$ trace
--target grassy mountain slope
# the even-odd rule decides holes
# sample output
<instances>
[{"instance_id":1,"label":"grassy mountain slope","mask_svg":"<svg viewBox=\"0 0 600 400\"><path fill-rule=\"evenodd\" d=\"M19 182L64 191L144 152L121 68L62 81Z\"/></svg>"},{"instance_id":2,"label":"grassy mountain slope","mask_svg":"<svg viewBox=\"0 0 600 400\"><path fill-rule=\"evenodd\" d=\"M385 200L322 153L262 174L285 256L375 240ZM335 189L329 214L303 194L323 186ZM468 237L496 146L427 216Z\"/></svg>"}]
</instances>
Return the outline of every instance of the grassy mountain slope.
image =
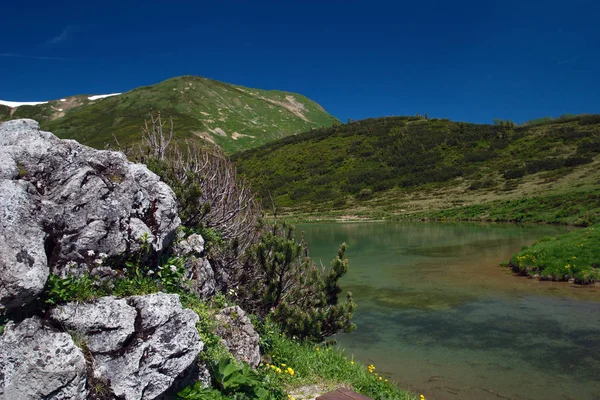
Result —
<instances>
[{"instance_id":1,"label":"grassy mountain slope","mask_svg":"<svg viewBox=\"0 0 600 400\"><path fill-rule=\"evenodd\" d=\"M155 85L138 88L123 94L94 101L88 100L87 96L76 96L35 106L20 106L14 110L12 118L32 118L41 122L42 128L51 131L60 137L75 139L85 144L101 149L108 143L113 143L113 133L123 146L140 139L140 128L151 111L161 111L163 116L173 115L177 139L198 138L221 145L226 151L244 150L292 134L323 126L329 126L338 121L316 103L301 95L287 92L252 89L195 76L184 76L170 79ZM7 112L0 110L0 119Z\"/></svg>"},{"instance_id":2,"label":"grassy mountain slope","mask_svg":"<svg viewBox=\"0 0 600 400\"><path fill-rule=\"evenodd\" d=\"M266 198L270 192L284 212L308 215L322 214L334 217L346 214L374 217L386 216L400 218L413 216L426 217L438 213L438 218L484 219L501 206L510 209L497 220L512 219L512 209L518 206L520 200L550 196L557 210L567 198L572 198L570 204L577 209L553 222L571 222L584 217L594 221L600 217L600 115L568 116L557 120L516 127L507 124L481 125L415 117L394 117L365 120L285 138L258 148L234 155L240 171L248 177L256 191ZM483 204L494 205L488 208L470 209L468 215L440 214L439 210L458 209ZM576 207L580 192L587 199L585 209Z\"/></svg>"}]
</instances>

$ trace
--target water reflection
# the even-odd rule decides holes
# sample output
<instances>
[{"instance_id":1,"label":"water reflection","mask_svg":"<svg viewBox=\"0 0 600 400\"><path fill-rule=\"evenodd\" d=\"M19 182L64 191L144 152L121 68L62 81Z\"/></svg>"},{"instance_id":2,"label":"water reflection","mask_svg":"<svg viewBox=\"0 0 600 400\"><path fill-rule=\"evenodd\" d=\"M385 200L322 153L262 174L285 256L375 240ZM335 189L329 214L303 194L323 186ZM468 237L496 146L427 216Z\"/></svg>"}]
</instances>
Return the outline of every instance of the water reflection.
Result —
<instances>
[{"instance_id":1,"label":"water reflection","mask_svg":"<svg viewBox=\"0 0 600 400\"><path fill-rule=\"evenodd\" d=\"M497 264L508 259L512 253L542 237L566 231L565 227L467 224L400 223L357 223L353 224L323 224L298 226L309 243L312 257L327 262L334 256L338 245L347 241L350 270L342 283L344 288L351 291L359 306L355 315L358 331L336 337L341 346L365 363L375 363L379 369L405 386L436 399L494 399L505 397L513 399L600 399L600 357L597 350L600 346L600 291L594 287L577 287L564 283L542 282L513 275Z\"/></svg>"}]
</instances>

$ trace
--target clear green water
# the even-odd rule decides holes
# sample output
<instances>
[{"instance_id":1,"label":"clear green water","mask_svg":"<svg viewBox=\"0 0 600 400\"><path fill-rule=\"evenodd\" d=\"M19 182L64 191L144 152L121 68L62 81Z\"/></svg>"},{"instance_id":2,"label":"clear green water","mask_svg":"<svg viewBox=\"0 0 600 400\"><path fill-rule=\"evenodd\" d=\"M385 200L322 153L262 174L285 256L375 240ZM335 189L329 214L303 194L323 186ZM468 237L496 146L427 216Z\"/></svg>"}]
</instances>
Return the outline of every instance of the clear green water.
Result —
<instances>
[{"instance_id":1,"label":"clear green water","mask_svg":"<svg viewBox=\"0 0 600 400\"><path fill-rule=\"evenodd\" d=\"M497 264L508 259L513 253L545 236L565 232L565 227L453 223L347 223L343 224L297 224L309 244L311 257L328 265L341 241L348 244L349 272L342 282L343 288L352 292L359 307L355 314L356 332L335 337L346 353L367 364L372 362L379 372L397 381L401 386L426 395L428 400L459 399L537 399L600 399L600 288L575 286L567 283L542 282L514 275Z\"/></svg>"}]
</instances>

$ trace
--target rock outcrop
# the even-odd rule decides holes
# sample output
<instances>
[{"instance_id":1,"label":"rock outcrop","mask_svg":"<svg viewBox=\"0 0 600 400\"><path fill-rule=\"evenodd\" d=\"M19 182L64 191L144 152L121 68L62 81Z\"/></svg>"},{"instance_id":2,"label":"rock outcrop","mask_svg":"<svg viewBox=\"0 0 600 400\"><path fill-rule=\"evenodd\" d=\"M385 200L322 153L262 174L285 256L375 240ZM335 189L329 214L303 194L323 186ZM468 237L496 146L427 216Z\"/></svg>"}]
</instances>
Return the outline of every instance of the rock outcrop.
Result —
<instances>
[{"instance_id":1,"label":"rock outcrop","mask_svg":"<svg viewBox=\"0 0 600 400\"><path fill-rule=\"evenodd\" d=\"M179 257L185 258L186 278L189 278L189 289L200 298L207 299L216 293L217 284L214 271L210 263L204 254L204 240L202 236L198 234L193 234L179 241L174 247L175 254Z\"/></svg>"},{"instance_id":2,"label":"rock outcrop","mask_svg":"<svg viewBox=\"0 0 600 400\"><path fill-rule=\"evenodd\" d=\"M119 257L137 252L145 239L155 252L159 253L169 245L180 222L177 215L176 200L171 189L143 165L131 163L119 152L95 150L71 140L62 140L48 132L40 131L38 122L23 119L4 122L0 127L0 310L18 307L35 297L42 289L49 273L83 273L100 264L99 259L109 257Z\"/></svg>"},{"instance_id":3,"label":"rock outcrop","mask_svg":"<svg viewBox=\"0 0 600 400\"><path fill-rule=\"evenodd\" d=\"M69 334L62 332L57 332L50 328L44 326L38 316L24 320L17 325L11 322L6 325L4 333L0 338L0 399L31 400L47 399L52 400L83 400L87 398L86 383L86 363L83 353L75 344Z\"/></svg>"},{"instance_id":4,"label":"rock outcrop","mask_svg":"<svg viewBox=\"0 0 600 400\"><path fill-rule=\"evenodd\" d=\"M218 322L216 332L222 339L223 344L237 360L246 362L255 368L260 362L259 336L247 315L239 306L234 306L223 309L216 314L215 318Z\"/></svg>"},{"instance_id":5,"label":"rock outcrop","mask_svg":"<svg viewBox=\"0 0 600 400\"><path fill-rule=\"evenodd\" d=\"M96 303L84 304L71 303L55 308L51 313L51 318L59 324L83 336L94 362L92 366L94 378L108 383L108 389L114 397L127 400L155 399L165 395L179 379L183 379L189 374L197 373L197 356L204 346L195 327L199 317L191 310L182 308L178 295L159 293L143 296L134 296L123 299L111 297L100 298Z\"/></svg>"}]
</instances>

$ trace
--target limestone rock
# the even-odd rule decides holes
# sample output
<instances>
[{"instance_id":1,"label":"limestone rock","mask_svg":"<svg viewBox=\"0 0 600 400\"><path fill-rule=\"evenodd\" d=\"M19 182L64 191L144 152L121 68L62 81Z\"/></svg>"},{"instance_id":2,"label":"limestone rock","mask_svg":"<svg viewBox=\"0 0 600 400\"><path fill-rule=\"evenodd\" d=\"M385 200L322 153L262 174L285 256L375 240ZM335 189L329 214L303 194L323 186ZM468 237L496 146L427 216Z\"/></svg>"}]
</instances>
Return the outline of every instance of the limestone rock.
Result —
<instances>
[{"instance_id":1,"label":"limestone rock","mask_svg":"<svg viewBox=\"0 0 600 400\"><path fill-rule=\"evenodd\" d=\"M121 152L95 150L71 140L62 140L48 132L40 131L38 123L32 120L22 119L0 123L0 200L1 208L0 235L0 309L17 307L37 294L45 282L49 267L53 273L69 273L80 274L96 267L99 255L122 257L139 250L144 239L157 254L162 252L170 243L180 222L177 213L176 199L171 189L143 165L129 162ZM21 276L20 281L14 282L11 278Z\"/></svg>"},{"instance_id":2,"label":"limestone rock","mask_svg":"<svg viewBox=\"0 0 600 400\"><path fill-rule=\"evenodd\" d=\"M93 303L70 303L57 307L51 311L51 318L59 322L65 329L75 332L86 337L86 344L91 353L105 353L119 350L133 334L135 330L134 326L137 314L136 309L130 306L125 299L117 299L113 297L104 297Z\"/></svg>"},{"instance_id":3,"label":"limestone rock","mask_svg":"<svg viewBox=\"0 0 600 400\"><path fill-rule=\"evenodd\" d=\"M222 339L224 345L232 354L237 360L249 363L252 367L256 367L260 362L259 336L245 312L238 306L234 306L223 309L217 313L216 318L218 322L217 333Z\"/></svg>"},{"instance_id":4,"label":"limestone rock","mask_svg":"<svg viewBox=\"0 0 600 400\"><path fill-rule=\"evenodd\" d=\"M124 299L105 297L93 303L83 305L69 304L59 307L52 311L51 317L84 336L94 360L94 377L109 383L109 389L116 398L128 400L155 399L165 395L179 379L183 379L188 374L197 373L196 358L204 346L195 327L199 317L191 310L182 308L178 295L161 293L142 296L134 296Z\"/></svg>"},{"instance_id":5,"label":"limestone rock","mask_svg":"<svg viewBox=\"0 0 600 400\"><path fill-rule=\"evenodd\" d=\"M86 365L84 356L80 349L76 346L69 334L57 332L48 327L44 327L38 317L27 319L16 325L10 321L6 326L3 335L0 339L0 399L31 400L47 399L49 400L86 399Z\"/></svg>"},{"instance_id":6,"label":"limestone rock","mask_svg":"<svg viewBox=\"0 0 600 400\"><path fill-rule=\"evenodd\" d=\"M35 189L31 183L24 181L17 181L0 179L0 312L5 308L17 308L27 303L37 296L43 289L49 274L44 246L45 235L40 226L31 218L40 210L40 203Z\"/></svg>"},{"instance_id":7,"label":"limestone rock","mask_svg":"<svg viewBox=\"0 0 600 400\"><path fill-rule=\"evenodd\" d=\"M200 234L192 234L186 238L179 241L176 245L174 249L177 256L182 257L193 255L200 256L204 250L204 246L205 242L203 238Z\"/></svg>"},{"instance_id":8,"label":"limestone rock","mask_svg":"<svg viewBox=\"0 0 600 400\"><path fill-rule=\"evenodd\" d=\"M214 295L216 292L217 283L215 277L214 271L209 261L205 258L200 258L193 256L189 256L186 260L185 266L190 288L192 292L201 298L206 299Z\"/></svg>"}]
</instances>

